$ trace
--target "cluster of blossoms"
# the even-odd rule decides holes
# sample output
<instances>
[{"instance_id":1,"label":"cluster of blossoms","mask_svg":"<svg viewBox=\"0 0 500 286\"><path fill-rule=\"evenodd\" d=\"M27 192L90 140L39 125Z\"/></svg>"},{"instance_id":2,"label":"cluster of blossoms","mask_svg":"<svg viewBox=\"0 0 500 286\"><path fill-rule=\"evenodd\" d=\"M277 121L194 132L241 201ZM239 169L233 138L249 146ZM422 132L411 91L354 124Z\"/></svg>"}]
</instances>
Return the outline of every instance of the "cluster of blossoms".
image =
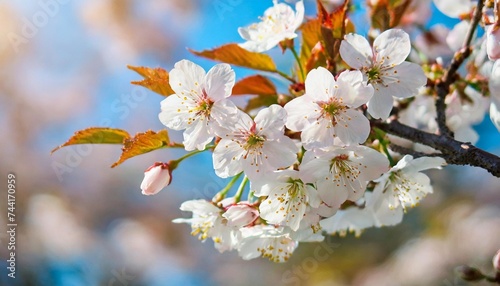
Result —
<instances>
[{"instance_id":1,"label":"cluster of blossoms","mask_svg":"<svg viewBox=\"0 0 500 286\"><path fill-rule=\"evenodd\" d=\"M222 178L231 178L228 186L215 195L212 200L192 200L184 202L179 209L193 213L191 218L173 220L191 225L193 235L204 241L211 238L219 252L236 250L244 260L262 256L276 262L286 262L300 242L322 241L326 235L353 232L358 235L366 228L400 224L407 209L415 206L428 194L433 192L429 177L421 171L443 167L447 162L428 146L416 150L435 154L416 158L389 150L385 135L379 136L370 121L384 122L390 120L395 108L401 123L432 133L438 132L433 84L443 75L442 58L427 57L433 64L408 62L413 56L409 33L401 29L393 28L373 34L372 44L362 35L348 32L339 43L338 50L341 69L332 70L321 66L310 68L303 78L302 89L276 104L266 106L251 116L233 103L230 98L236 81L235 73L229 64L217 64L207 72L203 68L188 60L179 60L169 74L169 84L174 93L161 102L160 121L169 129L183 131L183 147L192 154L211 149L215 173ZM457 140L475 142L478 138L471 125L482 122L489 104L491 120L500 131L500 45L498 34L500 21L487 27L482 47L469 64L476 71L476 78L487 78L492 99L485 99L477 87L478 83L470 79L454 82L446 99L446 123ZM283 49L290 48L304 19L304 4L299 0L294 7L275 1L274 6L266 10L260 22L238 30L245 41L240 47L254 53L261 53L280 45ZM170 164L158 162L145 172L142 188L145 195L156 194L171 182L171 172L181 159ZM436 1L436 5L451 16L466 18L456 29L462 31L474 4L465 0L450 8L451 1ZM391 135L390 140L402 146L413 143ZM457 39L449 39L445 43L450 50L456 46ZM236 182L241 184L233 196L228 193ZM324 50L323 43L319 42L313 49ZM245 192L249 194L246 200L242 199ZM459 32L448 33L457 37Z\"/></svg>"},{"instance_id":2,"label":"cluster of blossoms","mask_svg":"<svg viewBox=\"0 0 500 286\"><path fill-rule=\"evenodd\" d=\"M217 175L223 178L233 177L232 184L243 176L240 187L234 196L227 197L228 187L211 200L191 200L181 204L181 210L192 212L194 217L173 222L191 224L193 234L203 241L211 237L218 251L237 250L244 260L262 256L276 262L286 261L300 242L322 241L325 234L353 232L359 233L366 228L401 223L404 209L417 205L432 189L429 179L421 170L442 167L446 162L440 158L404 156L392 169L386 155L371 147L363 145L370 136L370 123L367 117L387 119L393 107L394 98L401 99L416 96L428 81L420 65L405 61L411 50L410 37L401 29L390 29L380 34L371 45L359 34L347 34L340 46L340 57L352 69L343 71L334 76L327 68L320 67L310 70L305 79L304 93L281 105L275 104L262 109L253 117L242 111L229 99L235 82L235 73L228 64L219 64L206 72L199 66L187 60L178 61L170 72L169 84L175 93L162 101L159 119L167 127L174 130L183 130L184 146L187 151L213 149L213 166ZM296 14L287 4L277 3L266 11L261 22L239 30L240 34L248 41L240 46L257 53L268 50L285 40L296 37L295 31L303 21L304 5L299 1L296 5ZM154 180L147 173L152 172L165 183L159 188L153 183L143 188L145 193L156 193L170 182L171 174L158 162L153 169L146 171L145 182ZM250 191L247 201L240 199L248 182ZM371 192L365 192L369 183ZM351 207L342 207L348 201Z\"/></svg>"}]
</instances>

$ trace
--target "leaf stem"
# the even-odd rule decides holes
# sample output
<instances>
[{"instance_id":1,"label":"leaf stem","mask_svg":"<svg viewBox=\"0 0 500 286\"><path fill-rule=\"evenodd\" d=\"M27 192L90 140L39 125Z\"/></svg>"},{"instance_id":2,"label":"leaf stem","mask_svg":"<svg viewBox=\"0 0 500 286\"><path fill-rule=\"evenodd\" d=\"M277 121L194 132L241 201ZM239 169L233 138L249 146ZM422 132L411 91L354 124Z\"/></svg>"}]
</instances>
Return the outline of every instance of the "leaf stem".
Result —
<instances>
[{"instance_id":1,"label":"leaf stem","mask_svg":"<svg viewBox=\"0 0 500 286\"><path fill-rule=\"evenodd\" d=\"M276 73L277 73L284 78L293 83L296 83L296 81L285 73L281 71L277 70L276 69Z\"/></svg>"},{"instance_id":2,"label":"leaf stem","mask_svg":"<svg viewBox=\"0 0 500 286\"><path fill-rule=\"evenodd\" d=\"M249 181L247 176L245 175L238 189L236 194L235 195L235 203L238 203L241 199L241 197L245 188L245 187L248 182Z\"/></svg>"},{"instance_id":3,"label":"leaf stem","mask_svg":"<svg viewBox=\"0 0 500 286\"><path fill-rule=\"evenodd\" d=\"M171 170L172 170L176 169L180 162L184 161L183 160L195 155L203 152L213 148L216 146L214 145L210 145L205 148L206 149L200 150L198 150L190 152L182 156L175 160L172 160L168 162L169 165Z\"/></svg>"},{"instance_id":4,"label":"leaf stem","mask_svg":"<svg viewBox=\"0 0 500 286\"><path fill-rule=\"evenodd\" d=\"M301 76L303 81L305 81L305 75L303 67L297 52L294 46L293 45L290 49L293 55L296 60L300 70Z\"/></svg>"},{"instance_id":5,"label":"leaf stem","mask_svg":"<svg viewBox=\"0 0 500 286\"><path fill-rule=\"evenodd\" d=\"M234 185L241 176L244 173L242 172L238 173L240 174L235 175L227 185L213 197L212 201L214 202L218 202L225 198L225 197L229 191Z\"/></svg>"}]
</instances>

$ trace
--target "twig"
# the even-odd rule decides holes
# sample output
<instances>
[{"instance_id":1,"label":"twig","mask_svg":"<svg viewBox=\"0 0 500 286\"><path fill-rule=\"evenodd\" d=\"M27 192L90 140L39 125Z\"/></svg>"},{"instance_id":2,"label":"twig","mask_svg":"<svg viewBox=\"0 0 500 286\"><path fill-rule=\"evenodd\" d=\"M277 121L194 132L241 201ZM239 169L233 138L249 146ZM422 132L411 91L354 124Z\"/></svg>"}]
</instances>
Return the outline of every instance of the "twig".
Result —
<instances>
[{"instance_id":1,"label":"twig","mask_svg":"<svg viewBox=\"0 0 500 286\"><path fill-rule=\"evenodd\" d=\"M429 146L443 153L441 157L445 159L449 164L462 165L469 165L482 168L486 170L496 177L500 177L500 157L485 151L474 146L470 143L461 142L456 140L449 136L443 136L422 131L406 125L402 124L396 120L393 120L388 123L382 122L378 120L371 120L372 125L388 133L419 143Z\"/></svg>"},{"instance_id":2,"label":"twig","mask_svg":"<svg viewBox=\"0 0 500 286\"><path fill-rule=\"evenodd\" d=\"M445 98L449 93L451 84L456 80L457 72L460 66L461 66L465 59L469 57L471 53L471 49L470 45L479 22L481 18L485 0L480 0L477 4L470 26L463 44L460 50L456 52L448 69L441 80L436 84L437 97L435 105L436 105L437 116L436 120L438 124L440 134L451 137L452 135L450 130L446 125L446 119L445 108L446 110Z\"/></svg>"}]
</instances>

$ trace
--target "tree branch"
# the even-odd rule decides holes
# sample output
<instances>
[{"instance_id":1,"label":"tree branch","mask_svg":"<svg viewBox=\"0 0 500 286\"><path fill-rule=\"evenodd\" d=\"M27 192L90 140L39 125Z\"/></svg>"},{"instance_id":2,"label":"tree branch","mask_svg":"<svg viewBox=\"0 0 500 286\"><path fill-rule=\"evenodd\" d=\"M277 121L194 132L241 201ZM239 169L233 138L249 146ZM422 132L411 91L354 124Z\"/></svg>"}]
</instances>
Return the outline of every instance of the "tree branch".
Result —
<instances>
[{"instance_id":1,"label":"tree branch","mask_svg":"<svg viewBox=\"0 0 500 286\"><path fill-rule=\"evenodd\" d=\"M449 93L451 84L456 80L458 69L462 64L470 55L472 51L470 45L479 22L481 18L485 0L480 0L477 4L469 29L461 49L456 52L448 69L436 86L437 98L435 103L437 114L436 120L438 125L440 134L451 137L452 135L446 124L446 116L445 112L446 108L445 99Z\"/></svg>"},{"instance_id":2,"label":"tree branch","mask_svg":"<svg viewBox=\"0 0 500 286\"><path fill-rule=\"evenodd\" d=\"M449 136L438 135L422 131L406 125L402 124L396 120L393 120L388 123L382 122L378 120L371 120L372 125L388 133L419 143L429 146L437 150L442 152L442 156L449 164L462 165L469 165L482 168L486 170L496 177L500 177L500 157L480 149L474 146L470 143L461 142L456 140Z\"/></svg>"}]
</instances>

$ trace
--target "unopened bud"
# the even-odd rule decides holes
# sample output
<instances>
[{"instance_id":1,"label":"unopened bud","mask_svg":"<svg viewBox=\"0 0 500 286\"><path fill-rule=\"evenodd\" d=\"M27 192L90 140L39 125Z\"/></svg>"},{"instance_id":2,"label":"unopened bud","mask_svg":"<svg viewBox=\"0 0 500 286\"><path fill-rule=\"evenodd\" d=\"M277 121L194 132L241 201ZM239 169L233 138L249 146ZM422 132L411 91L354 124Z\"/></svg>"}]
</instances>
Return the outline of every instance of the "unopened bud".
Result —
<instances>
[{"instance_id":1,"label":"unopened bud","mask_svg":"<svg viewBox=\"0 0 500 286\"><path fill-rule=\"evenodd\" d=\"M228 225L236 227L242 227L250 224L255 221L255 219L260 215L257 209L251 206L244 202L241 202L237 204L230 206L227 210L223 215L228 221Z\"/></svg>"},{"instance_id":2,"label":"unopened bud","mask_svg":"<svg viewBox=\"0 0 500 286\"><path fill-rule=\"evenodd\" d=\"M156 162L156 163L147 169L144 173L144 178L141 184L142 194L147 195L152 195L156 194L171 183L171 170L168 164L160 162Z\"/></svg>"},{"instance_id":3,"label":"unopened bud","mask_svg":"<svg viewBox=\"0 0 500 286\"><path fill-rule=\"evenodd\" d=\"M490 60L495 60L500 59L500 25L498 24L494 24L489 26L488 26L486 30L487 34L486 47L487 53Z\"/></svg>"},{"instance_id":4,"label":"unopened bud","mask_svg":"<svg viewBox=\"0 0 500 286\"><path fill-rule=\"evenodd\" d=\"M499 274L500 272L500 250L498 250L492 261L493 263L494 270L498 272Z\"/></svg>"},{"instance_id":5,"label":"unopened bud","mask_svg":"<svg viewBox=\"0 0 500 286\"><path fill-rule=\"evenodd\" d=\"M457 273L458 273L463 280L470 281L478 281L483 280L484 276L478 269L465 265L463 265L456 268Z\"/></svg>"}]
</instances>

